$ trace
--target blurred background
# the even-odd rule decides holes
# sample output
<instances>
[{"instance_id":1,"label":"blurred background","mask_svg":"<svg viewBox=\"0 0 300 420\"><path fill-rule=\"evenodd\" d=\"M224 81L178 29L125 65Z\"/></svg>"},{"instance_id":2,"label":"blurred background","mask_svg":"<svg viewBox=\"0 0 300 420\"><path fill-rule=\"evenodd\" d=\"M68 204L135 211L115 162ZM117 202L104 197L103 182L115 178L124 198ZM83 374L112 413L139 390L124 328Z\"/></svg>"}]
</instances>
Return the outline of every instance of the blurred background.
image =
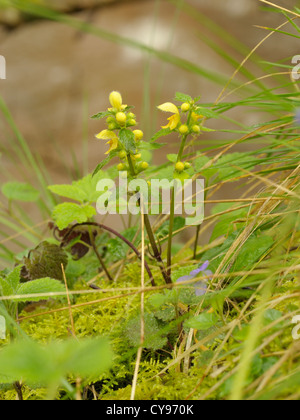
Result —
<instances>
[{"instance_id":1,"label":"blurred background","mask_svg":"<svg viewBox=\"0 0 300 420\"><path fill-rule=\"evenodd\" d=\"M107 148L104 143L95 139L95 134L104 129L104 120L90 120L91 115L107 108L109 92L119 89L126 104L134 105L140 127L149 139L167 118L156 111L156 105L172 100L177 91L195 96L202 95L203 103L213 103L237 67L249 53L270 31L257 26L275 28L286 20L284 16L257 0L56 0L17 1L0 0L0 54L7 59L7 80L0 80L0 93L13 123L2 112L0 117L1 147L1 163L0 184L14 178L20 181L25 179L34 184L34 171L22 170L17 157L16 138L21 135L46 175L49 183L67 183L93 170L102 159ZM236 76L228 91L250 80L249 73L259 78L274 70L267 62L280 62L290 64L291 57L300 53L298 39L276 33L263 43L247 63L246 70ZM234 113L234 118L242 125L250 126L263 122L266 117L255 110L242 108ZM212 146L233 138L232 133L217 132L203 134L199 148ZM169 136L167 147L155 152L154 163L164 163L166 152L176 152L177 138ZM218 129L233 128L229 118L207 123L209 127ZM241 194L226 186L219 194L218 199ZM300 5L298 0L278 0L277 4L290 8ZM243 94L241 90L228 99L233 100ZM266 80L266 84L272 86L272 81ZM240 147L252 147L248 144Z\"/></svg>"}]
</instances>

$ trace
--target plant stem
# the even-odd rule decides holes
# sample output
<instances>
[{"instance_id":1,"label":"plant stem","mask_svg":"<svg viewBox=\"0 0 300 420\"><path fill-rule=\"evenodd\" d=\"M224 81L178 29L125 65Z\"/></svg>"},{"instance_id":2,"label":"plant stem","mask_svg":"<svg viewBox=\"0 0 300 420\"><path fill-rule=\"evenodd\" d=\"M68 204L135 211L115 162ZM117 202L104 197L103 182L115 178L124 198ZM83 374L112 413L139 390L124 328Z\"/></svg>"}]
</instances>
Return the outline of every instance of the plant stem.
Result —
<instances>
[{"instance_id":1,"label":"plant stem","mask_svg":"<svg viewBox=\"0 0 300 420\"><path fill-rule=\"evenodd\" d=\"M168 276L171 276L172 270L172 250L173 230L174 226L175 204L175 190L173 185L171 192L171 201L170 210L169 229L168 244L167 255L167 270ZM188 134L186 134L182 136L181 144L177 158L177 163L181 161ZM191 115L190 113L188 120L188 124L189 123Z\"/></svg>"},{"instance_id":2,"label":"plant stem","mask_svg":"<svg viewBox=\"0 0 300 420\"><path fill-rule=\"evenodd\" d=\"M171 265L172 267L172 244L173 234L174 222L175 202L175 192L174 185L171 190L171 200L169 226L168 246L167 251L167 272L169 276L171 276L172 270Z\"/></svg>"},{"instance_id":3,"label":"plant stem","mask_svg":"<svg viewBox=\"0 0 300 420\"><path fill-rule=\"evenodd\" d=\"M63 240L63 241L67 240L68 237L76 227L83 226L94 226L99 228L100 229L105 230L111 233L115 236L116 236L130 247L138 257L140 259L142 259L140 253L136 247L128 240L122 235L111 228L102 224L101 224L94 222L85 222L85 223L73 225L65 236ZM151 281L152 286L154 287L155 285L154 278L152 273L146 261L144 261L145 268L148 274Z\"/></svg>"},{"instance_id":4,"label":"plant stem","mask_svg":"<svg viewBox=\"0 0 300 420\"><path fill-rule=\"evenodd\" d=\"M97 248L94 237L93 232L92 233L90 228L89 230L89 234L92 247L99 261L101 266L107 277L109 281L113 282L113 279L108 270Z\"/></svg>"},{"instance_id":5,"label":"plant stem","mask_svg":"<svg viewBox=\"0 0 300 420\"><path fill-rule=\"evenodd\" d=\"M148 236L153 252L154 257L157 261L163 277L165 281L167 284L171 284L172 280L168 274L165 268L163 261L161 257L161 254L157 246L155 238L150 221L148 214L144 214L144 221ZM133 163L130 154L127 154L127 157L131 174L132 176L136 176L136 175Z\"/></svg>"}]
</instances>

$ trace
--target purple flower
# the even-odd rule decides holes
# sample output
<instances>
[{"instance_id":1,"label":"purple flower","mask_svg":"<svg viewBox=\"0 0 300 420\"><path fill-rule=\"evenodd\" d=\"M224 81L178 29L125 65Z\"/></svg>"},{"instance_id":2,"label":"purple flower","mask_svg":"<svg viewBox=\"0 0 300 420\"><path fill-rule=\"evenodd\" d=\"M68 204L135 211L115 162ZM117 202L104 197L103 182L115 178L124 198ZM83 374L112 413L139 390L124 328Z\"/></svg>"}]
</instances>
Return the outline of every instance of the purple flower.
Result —
<instances>
[{"instance_id":1,"label":"purple flower","mask_svg":"<svg viewBox=\"0 0 300 420\"><path fill-rule=\"evenodd\" d=\"M191 280L198 276L198 274L203 273L203 275L208 276L210 276L214 274L209 270L206 269L209 267L209 261L206 261L203 265L196 269L192 271L191 271L189 275L181 276L183 277L178 278L176 282L183 282ZM205 294L206 292L207 287L206 280L203 281L200 281L194 284L196 297L197 296L201 296Z\"/></svg>"}]
</instances>

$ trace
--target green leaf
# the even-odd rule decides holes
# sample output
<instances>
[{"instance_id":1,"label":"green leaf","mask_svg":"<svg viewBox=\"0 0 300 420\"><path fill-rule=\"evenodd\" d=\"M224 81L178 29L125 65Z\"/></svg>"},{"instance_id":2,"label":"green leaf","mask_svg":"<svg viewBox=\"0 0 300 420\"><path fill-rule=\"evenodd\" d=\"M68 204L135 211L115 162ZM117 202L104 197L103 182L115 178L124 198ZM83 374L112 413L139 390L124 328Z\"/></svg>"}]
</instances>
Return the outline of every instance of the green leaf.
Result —
<instances>
[{"instance_id":1,"label":"green leaf","mask_svg":"<svg viewBox=\"0 0 300 420\"><path fill-rule=\"evenodd\" d=\"M175 163L177 162L178 155L176 154L169 154L168 153L167 158L170 162Z\"/></svg>"},{"instance_id":2,"label":"green leaf","mask_svg":"<svg viewBox=\"0 0 300 420\"><path fill-rule=\"evenodd\" d=\"M145 327L145 336L144 347L150 349L155 350L163 348L167 342L167 338L162 336L160 330L158 322L153 314L146 313L144 317ZM140 316L135 316L128 321L125 327L124 332L130 344L135 347L139 347L141 340L140 335L141 331L140 327L141 323L141 319Z\"/></svg>"},{"instance_id":3,"label":"green leaf","mask_svg":"<svg viewBox=\"0 0 300 420\"><path fill-rule=\"evenodd\" d=\"M207 118L219 118L219 114L218 113L211 110L207 108L201 107L197 107L197 109L195 111L196 114L199 115L203 116Z\"/></svg>"},{"instance_id":4,"label":"green leaf","mask_svg":"<svg viewBox=\"0 0 300 420\"><path fill-rule=\"evenodd\" d=\"M152 150L156 150L161 148L167 144L165 143L153 143L141 141L138 145L140 150L147 150L151 151Z\"/></svg>"},{"instance_id":5,"label":"green leaf","mask_svg":"<svg viewBox=\"0 0 300 420\"><path fill-rule=\"evenodd\" d=\"M40 196L40 194L38 190L37 190L29 184L25 183L14 182L10 182L5 184L2 186L2 192L9 200L13 200L25 202L34 202L38 200Z\"/></svg>"},{"instance_id":6,"label":"green leaf","mask_svg":"<svg viewBox=\"0 0 300 420\"><path fill-rule=\"evenodd\" d=\"M76 186L74 185L53 185L48 187L48 188L51 192L60 196L74 200L83 203L86 199L86 193Z\"/></svg>"},{"instance_id":7,"label":"green leaf","mask_svg":"<svg viewBox=\"0 0 300 420\"><path fill-rule=\"evenodd\" d=\"M192 318L186 321L185 324L186 327L193 328L199 330L205 331L216 325L218 321L218 316L214 313L204 313L200 315Z\"/></svg>"},{"instance_id":8,"label":"green leaf","mask_svg":"<svg viewBox=\"0 0 300 420\"><path fill-rule=\"evenodd\" d=\"M155 134L153 136L150 141L151 143L154 142L160 138L168 135L172 133L173 132L169 129L171 128L165 128L167 129L162 129Z\"/></svg>"},{"instance_id":9,"label":"green leaf","mask_svg":"<svg viewBox=\"0 0 300 420\"><path fill-rule=\"evenodd\" d=\"M106 339L100 338L96 339L77 340L71 339L63 341L54 341L45 345L29 340L19 340L5 347L0 353L0 361L1 383L5 377L6 379L5 383L20 380L24 381L30 384L40 384L46 386L54 385L58 387L63 378L70 374L88 378L91 374L98 376L111 367L113 355L109 344Z\"/></svg>"},{"instance_id":10,"label":"green leaf","mask_svg":"<svg viewBox=\"0 0 300 420\"><path fill-rule=\"evenodd\" d=\"M121 129L119 135L119 140L125 149L127 153L131 153L135 154L137 150L134 133L129 129L124 129Z\"/></svg>"},{"instance_id":11,"label":"green leaf","mask_svg":"<svg viewBox=\"0 0 300 420\"><path fill-rule=\"evenodd\" d=\"M112 115L110 111L104 111L106 112L101 112L96 114L91 117L93 119L99 119L107 117L111 115Z\"/></svg>"},{"instance_id":12,"label":"green leaf","mask_svg":"<svg viewBox=\"0 0 300 420\"><path fill-rule=\"evenodd\" d=\"M281 318L282 318L283 315L282 312L279 311L274 309L269 309L267 310L266 310L263 317L266 324L268 324L272 323L277 320Z\"/></svg>"},{"instance_id":13,"label":"green leaf","mask_svg":"<svg viewBox=\"0 0 300 420\"><path fill-rule=\"evenodd\" d=\"M84 223L86 222L95 215L96 215L96 211L93 207L89 205L85 206L80 206L74 203L63 203L56 206L53 212L52 216L57 225L60 230L64 229L74 222L80 223Z\"/></svg>"},{"instance_id":14,"label":"green leaf","mask_svg":"<svg viewBox=\"0 0 300 420\"><path fill-rule=\"evenodd\" d=\"M175 99L176 101L185 102L190 102L194 99L192 97L186 94L178 92L177 91L175 95Z\"/></svg>"},{"instance_id":15,"label":"green leaf","mask_svg":"<svg viewBox=\"0 0 300 420\"><path fill-rule=\"evenodd\" d=\"M5 296L9 296L15 294L15 293L18 288L20 280L20 271L21 273L22 266L18 266L10 273L5 277L0 277L0 295Z\"/></svg>"},{"instance_id":16,"label":"green leaf","mask_svg":"<svg viewBox=\"0 0 300 420\"><path fill-rule=\"evenodd\" d=\"M262 258L268 251L272 246L274 242L273 238L268 236L263 236L259 237L255 236L250 237L244 245L240 252L234 265L232 268L235 271L246 271L252 268L254 264Z\"/></svg>"},{"instance_id":17,"label":"green leaf","mask_svg":"<svg viewBox=\"0 0 300 420\"><path fill-rule=\"evenodd\" d=\"M55 280L50 278L42 278L44 279L39 279L31 281L24 283L20 286L16 292L16 294L21 295L32 295L42 293L53 293L57 292L59 293L65 291L65 287L59 280ZM15 300L24 302L28 301L37 301L44 300L46 297L32 297L28 298L24 297L25 298L19 298ZM52 295L51 298L55 298Z\"/></svg>"},{"instance_id":18,"label":"green leaf","mask_svg":"<svg viewBox=\"0 0 300 420\"><path fill-rule=\"evenodd\" d=\"M49 277L59 280L63 280L63 277L61 265L66 267L68 263L68 259L67 255L63 249L58 245L43 241L34 249L30 251L28 257L24 257L23 260L24 265L21 273L23 278L29 280L34 280Z\"/></svg>"},{"instance_id":19,"label":"green leaf","mask_svg":"<svg viewBox=\"0 0 300 420\"><path fill-rule=\"evenodd\" d=\"M109 154L103 161L98 164L94 171L92 175L92 177L95 177L98 173L99 171L103 169L103 167L107 165L112 159L118 155L118 151L114 150L113 151L109 153Z\"/></svg>"},{"instance_id":20,"label":"green leaf","mask_svg":"<svg viewBox=\"0 0 300 420\"><path fill-rule=\"evenodd\" d=\"M243 225L235 222L239 219L246 217L248 213L248 208L243 209L233 210L226 214L224 214L218 217L218 222L215 226L210 240L211 243L215 239L223 235L228 235L232 233L235 229L240 227ZM221 203L214 207L212 214L216 214L230 209L235 204L231 203Z\"/></svg>"},{"instance_id":21,"label":"green leaf","mask_svg":"<svg viewBox=\"0 0 300 420\"><path fill-rule=\"evenodd\" d=\"M78 180L73 182L72 185L53 185L48 187L50 191L56 194L73 200L78 201L83 204L86 203L92 203L96 202L99 197L101 193L97 192L97 184L99 180L107 177L107 173L99 170L94 175L90 174Z\"/></svg>"}]
</instances>

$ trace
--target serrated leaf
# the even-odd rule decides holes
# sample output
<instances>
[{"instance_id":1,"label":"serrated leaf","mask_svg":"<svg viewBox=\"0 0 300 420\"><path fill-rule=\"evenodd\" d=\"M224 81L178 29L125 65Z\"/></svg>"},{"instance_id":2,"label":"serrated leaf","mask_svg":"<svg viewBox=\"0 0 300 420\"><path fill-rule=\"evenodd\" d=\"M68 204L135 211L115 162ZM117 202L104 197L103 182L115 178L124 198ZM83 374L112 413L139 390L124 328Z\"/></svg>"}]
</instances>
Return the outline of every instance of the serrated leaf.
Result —
<instances>
[{"instance_id":1,"label":"serrated leaf","mask_svg":"<svg viewBox=\"0 0 300 420\"><path fill-rule=\"evenodd\" d=\"M146 313L144 317L145 329L145 336L144 347L146 348L155 350L163 348L167 342L167 338L161 335L159 326L158 322L153 314ZM140 316L135 316L128 321L125 327L124 332L130 344L135 347L139 347L141 340L140 335L141 331L140 329L141 321Z\"/></svg>"},{"instance_id":2,"label":"serrated leaf","mask_svg":"<svg viewBox=\"0 0 300 420\"><path fill-rule=\"evenodd\" d=\"M169 154L168 153L167 158L170 162L175 163L177 162L178 155L176 154Z\"/></svg>"},{"instance_id":3,"label":"serrated leaf","mask_svg":"<svg viewBox=\"0 0 300 420\"><path fill-rule=\"evenodd\" d=\"M216 314L214 313L204 313L200 315L192 318L186 321L185 324L186 327L193 328L198 330L205 331L216 325L218 318Z\"/></svg>"},{"instance_id":4,"label":"serrated leaf","mask_svg":"<svg viewBox=\"0 0 300 420\"><path fill-rule=\"evenodd\" d=\"M24 265L21 272L22 277L28 280L33 280L42 278L49 277L59 280L63 280L63 277L61 265L62 263L65 268L67 266L68 260L67 254L65 252L61 247L55 244L52 244L46 241L42 241L35 249L30 251L28 257L23 258Z\"/></svg>"},{"instance_id":5,"label":"serrated leaf","mask_svg":"<svg viewBox=\"0 0 300 420\"><path fill-rule=\"evenodd\" d=\"M92 177L95 177L98 173L99 171L103 169L103 167L107 165L113 158L117 156L118 152L115 150L109 153L109 154L103 161L98 164L94 171L92 175Z\"/></svg>"},{"instance_id":6,"label":"serrated leaf","mask_svg":"<svg viewBox=\"0 0 300 420\"><path fill-rule=\"evenodd\" d=\"M131 153L135 154L137 150L134 133L129 129L124 129L126 128L122 129L121 129L119 133L119 141L123 146L125 149L127 153Z\"/></svg>"},{"instance_id":7,"label":"serrated leaf","mask_svg":"<svg viewBox=\"0 0 300 420\"><path fill-rule=\"evenodd\" d=\"M147 150L151 151L152 150L156 150L161 148L167 144L165 143L153 143L141 141L140 143L139 141L139 149L142 150Z\"/></svg>"},{"instance_id":8,"label":"serrated leaf","mask_svg":"<svg viewBox=\"0 0 300 420\"><path fill-rule=\"evenodd\" d=\"M31 281L21 284L15 294L22 295L32 295L42 293L53 293L57 292L59 293L65 291L65 287L59 280L55 280L50 278L42 278L44 279L39 279ZM15 300L19 302L33 301L37 301L44 300L46 297L32 297L28 298L19 298ZM52 299L56 296L51 296Z\"/></svg>"},{"instance_id":9,"label":"serrated leaf","mask_svg":"<svg viewBox=\"0 0 300 420\"><path fill-rule=\"evenodd\" d=\"M172 133L172 131L168 128L164 129L159 130L156 134L154 134L150 141L151 143L154 142L160 138L168 135Z\"/></svg>"},{"instance_id":10,"label":"serrated leaf","mask_svg":"<svg viewBox=\"0 0 300 420\"><path fill-rule=\"evenodd\" d=\"M81 203L92 203L96 202L99 197L101 193L97 192L97 184L99 180L104 178L108 175L99 169L95 175L89 174L81 179L75 181L70 185L63 185L65 184L57 185L53 185L48 187L50 191L54 193L63 197L68 198Z\"/></svg>"},{"instance_id":11,"label":"serrated leaf","mask_svg":"<svg viewBox=\"0 0 300 420\"><path fill-rule=\"evenodd\" d=\"M176 92L175 96L175 100L177 101L184 102L190 102L194 99L191 96L180 92Z\"/></svg>"},{"instance_id":12,"label":"serrated leaf","mask_svg":"<svg viewBox=\"0 0 300 420\"><path fill-rule=\"evenodd\" d=\"M48 187L49 190L53 193L63 197L71 199L76 201L83 202L87 199L86 193L76 186L74 185L53 185Z\"/></svg>"},{"instance_id":13,"label":"serrated leaf","mask_svg":"<svg viewBox=\"0 0 300 420\"><path fill-rule=\"evenodd\" d=\"M63 203L56 206L53 212L52 216L57 225L60 230L67 228L71 224L75 222L80 223L84 223L86 222L95 215L96 215L96 211L93 207L89 205L85 206L81 206L77 204L73 203Z\"/></svg>"},{"instance_id":14,"label":"serrated leaf","mask_svg":"<svg viewBox=\"0 0 300 420\"><path fill-rule=\"evenodd\" d=\"M111 112L109 111L104 111L106 112L101 112L96 114L91 117L93 119L99 119L107 117L111 115Z\"/></svg>"},{"instance_id":15,"label":"serrated leaf","mask_svg":"<svg viewBox=\"0 0 300 420\"><path fill-rule=\"evenodd\" d=\"M38 200L40 196L40 194L38 190L37 190L29 184L25 183L14 182L10 182L5 184L2 186L2 192L9 200L13 200L25 202L34 202Z\"/></svg>"}]
</instances>

